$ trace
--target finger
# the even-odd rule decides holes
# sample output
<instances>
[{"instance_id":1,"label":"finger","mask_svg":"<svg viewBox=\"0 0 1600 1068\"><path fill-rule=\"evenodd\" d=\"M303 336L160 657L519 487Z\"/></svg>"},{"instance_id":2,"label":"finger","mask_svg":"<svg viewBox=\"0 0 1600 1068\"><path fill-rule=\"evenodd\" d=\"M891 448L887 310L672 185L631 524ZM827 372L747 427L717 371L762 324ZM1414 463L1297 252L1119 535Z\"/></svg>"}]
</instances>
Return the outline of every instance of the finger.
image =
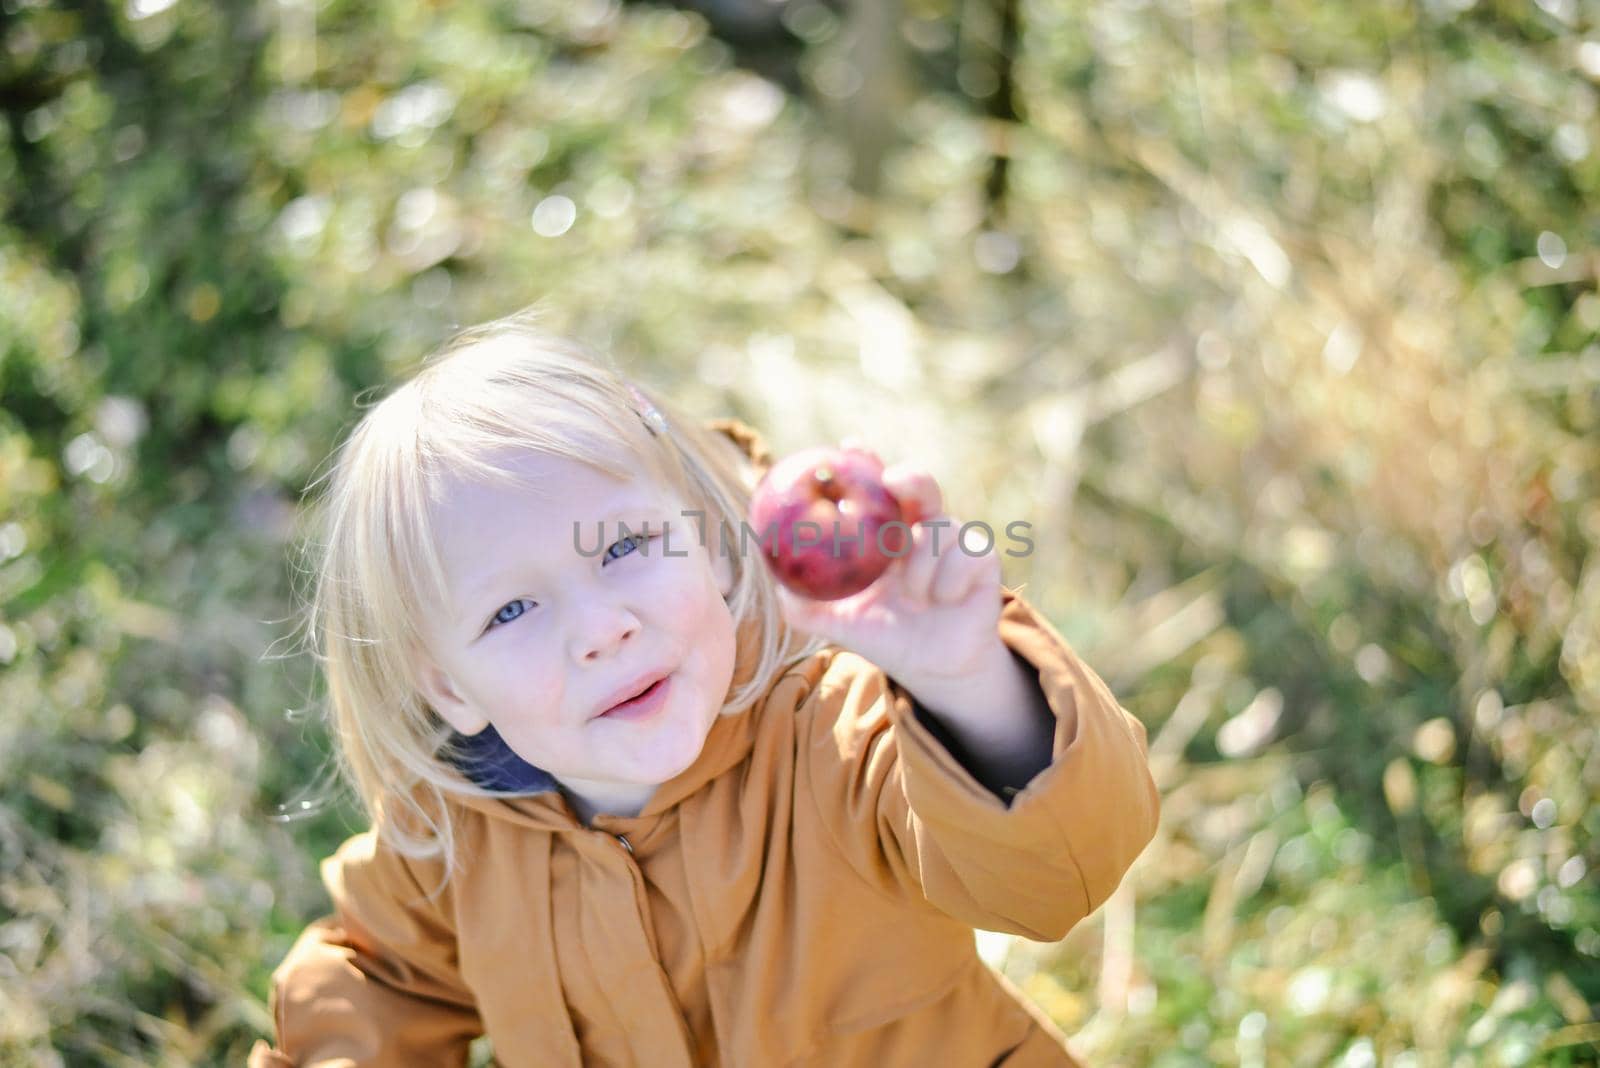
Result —
<instances>
[{"instance_id":1,"label":"finger","mask_svg":"<svg viewBox=\"0 0 1600 1068\"><path fill-rule=\"evenodd\" d=\"M829 644L861 652L871 658L872 635L884 627L882 604L884 590L872 587L836 601L817 601L779 586L779 597L785 603L784 614L790 625L807 634L819 637Z\"/></svg>"},{"instance_id":2,"label":"finger","mask_svg":"<svg viewBox=\"0 0 1600 1068\"><path fill-rule=\"evenodd\" d=\"M933 583L932 602L938 604L958 604L964 601L975 586L984 583L998 585L998 561L992 551L976 552L984 547L984 538L978 532L976 543L970 546L970 553L958 539L952 545L950 552L943 557Z\"/></svg>"},{"instance_id":3,"label":"finger","mask_svg":"<svg viewBox=\"0 0 1600 1068\"><path fill-rule=\"evenodd\" d=\"M952 541L966 557L982 559L992 557L998 559L996 551L997 539L993 528L983 521L972 521L958 526L953 533Z\"/></svg>"},{"instance_id":4,"label":"finger","mask_svg":"<svg viewBox=\"0 0 1600 1068\"><path fill-rule=\"evenodd\" d=\"M829 617L825 609L819 602L798 595L781 585L777 585L776 590L783 616L790 625L806 632L830 638Z\"/></svg>"},{"instance_id":5,"label":"finger","mask_svg":"<svg viewBox=\"0 0 1600 1068\"><path fill-rule=\"evenodd\" d=\"M911 548L902 565L900 588L903 595L915 602L928 604L931 594L931 584L939 563L939 556L949 548L949 529L938 525L948 521L948 517L938 516L931 522L920 522L914 527Z\"/></svg>"},{"instance_id":6,"label":"finger","mask_svg":"<svg viewBox=\"0 0 1600 1068\"><path fill-rule=\"evenodd\" d=\"M960 599L955 595L964 589L971 577L968 559L953 545L940 554L930 583L928 601L934 605L954 603Z\"/></svg>"},{"instance_id":7,"label":"finger","mask_svg":"<svg viewBox=\"0 0 1600 1068\"><path fill-rule=\"evenodd\" d=\"M962 594L957 604L961 609L976 611L981 604L992 608L1000 603L1003 586L997 573L992 576L981 574Z\"/></svg>"},{"instance_id":8,"label":"finger","mask_svg":"<svg viewBox=\"0 0 1600 1068\"><path fill-rule=\"evenodd\" d=\"M896 463L883 471L883 485L899 503L907 521L913 523L926 518L939 516L944 508L942 493L937 481L931 473L923 469Z\"/></svg>"}]
</instances>

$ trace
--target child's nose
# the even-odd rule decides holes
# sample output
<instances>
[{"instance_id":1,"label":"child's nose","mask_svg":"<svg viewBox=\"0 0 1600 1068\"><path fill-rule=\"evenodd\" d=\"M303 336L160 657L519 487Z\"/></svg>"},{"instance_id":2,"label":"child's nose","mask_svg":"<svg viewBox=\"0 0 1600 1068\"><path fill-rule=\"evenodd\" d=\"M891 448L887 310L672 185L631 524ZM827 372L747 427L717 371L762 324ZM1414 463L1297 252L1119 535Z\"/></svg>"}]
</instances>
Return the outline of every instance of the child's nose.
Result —
<instances>
[{"instance_id":1,"label":"child's nose","mask_svg":"<svg viewBox=\"0 0 1600 1068\"><path fill-rule=\"evenodd\" d=\"M575 652L580 661L590 662L611 654L637 634L640 627L638 619L627 609L619 605L593 607L584 613L577 624Z\"/></svg>"}]
</instances>

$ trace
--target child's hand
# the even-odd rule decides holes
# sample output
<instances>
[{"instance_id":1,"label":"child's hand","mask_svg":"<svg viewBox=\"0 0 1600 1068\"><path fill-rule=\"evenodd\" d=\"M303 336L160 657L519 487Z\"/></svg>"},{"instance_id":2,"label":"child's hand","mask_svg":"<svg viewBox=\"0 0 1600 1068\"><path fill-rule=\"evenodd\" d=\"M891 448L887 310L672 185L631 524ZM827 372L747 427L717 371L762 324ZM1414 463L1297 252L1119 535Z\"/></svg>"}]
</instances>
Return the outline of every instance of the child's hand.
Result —
<instances>
[{"instance_id":1,"label":"child's hand","mask_svg":"<svg viewBox=\"0 0 1600 1068\"><path fill-rule=\"evenodd\" d=\"M982 537L983 554L972 555L956 543L961 522L945 513L938 482L924 469L898 463L883 472L884 487L900 501L904 521L912 525L911 548L864 591L838 601L813 601L779 586L779 597L789 622L866 658L903 687L950 731L965 767L981 783L998 793L1021 790L1050 761L1057 730L1069 743L1076 733L1076 709L1069 703L1058 712L1046 702L1036 669L1024 663L1000 640L998 628L1003 605L999 560L991 537Z\"/></svg>"},{"instance_id":2,"label":"child's hand","mask_svg":"<svg viewBox=\"0 0 1600 1068\"><path fill-rule=\"evenodd\" d=\"M909 550L897 560L866 590L836 601L814 601L779 586L779 596L789 622L868 659L915 694L959 691L1006 656L997 629L1001 609L1000 564L993 538L975 530L971 538L976 544L965 550L956 542L962 521L944 513L941 489L929 471L909 465L898 464L884 468L883 486L899 500L905 522L913 527ZM872 451L855 439L846 438L842 447ZM987 552L973 554L987 543Z\"/></svg>"}]
</instances>

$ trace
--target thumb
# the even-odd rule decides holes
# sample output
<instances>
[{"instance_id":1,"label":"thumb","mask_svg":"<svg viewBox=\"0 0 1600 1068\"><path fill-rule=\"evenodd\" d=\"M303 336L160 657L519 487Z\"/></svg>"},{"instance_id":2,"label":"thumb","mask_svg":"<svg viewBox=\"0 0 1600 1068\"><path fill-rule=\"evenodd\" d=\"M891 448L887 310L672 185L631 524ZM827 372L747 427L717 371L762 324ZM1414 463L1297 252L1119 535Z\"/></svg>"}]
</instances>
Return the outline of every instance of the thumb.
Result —
<instances>
[{"instance_id":1,"label":"thumb","mask_svg":"<svg viewBox=\"0 0 1600 1068\"><path fill-rule=\"evenodd\" d=\"M815 601L798 595L782 584L778 582L775 586L780 608L785 619L793 626L811 633L823 633L818 627L824 625L825 621L817 610Z\"/></svg>"},{"instance_id":2,"label":"thumb","mask_svg":"<svg viewBox=\"0 0 1600 1068\"><path fill-rule=\"evenodd\" d=\"M884 605L882 588L876 585L837 600L823 601L807 597L779 585L779 598L786 617L792 626L822 638L831 644L855 651L871 659L880 647L883 631L894 624L895 613Z\"/></svg>"},{"instance_id":3,"label":"thumb","mask_svg":"<svg viewBox=\"0 0 1600 1068\"><path fill-rule=\"evenodd\" d=\"M840 644L845 632L833 603L818 601L796 593L783 585L777 584L777 594L782 612L786 620L792 627L820 637L834 644Z\"/></svg>"}]
</instances>

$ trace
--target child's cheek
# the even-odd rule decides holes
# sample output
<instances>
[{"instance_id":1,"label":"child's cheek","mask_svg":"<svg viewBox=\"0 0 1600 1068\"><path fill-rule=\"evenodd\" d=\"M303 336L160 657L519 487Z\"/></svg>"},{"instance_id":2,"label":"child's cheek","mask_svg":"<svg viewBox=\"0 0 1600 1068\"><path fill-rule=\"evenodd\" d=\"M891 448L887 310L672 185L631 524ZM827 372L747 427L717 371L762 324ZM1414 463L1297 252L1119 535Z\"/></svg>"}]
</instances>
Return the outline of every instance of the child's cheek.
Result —
<instances>
[{"instance_id":1,"label":"child's cheek","mask_svg":"<svg viewBox=\"0 0 1600 1068\"><path fill-rule=\"evenodd\" d=\"M702 569L691 559L666 557L649 561L635 588L641 608L658 618L680 618L693 607L689 604L700 597L700 581L697 576Z\"/></svg>"}]
</instances>

